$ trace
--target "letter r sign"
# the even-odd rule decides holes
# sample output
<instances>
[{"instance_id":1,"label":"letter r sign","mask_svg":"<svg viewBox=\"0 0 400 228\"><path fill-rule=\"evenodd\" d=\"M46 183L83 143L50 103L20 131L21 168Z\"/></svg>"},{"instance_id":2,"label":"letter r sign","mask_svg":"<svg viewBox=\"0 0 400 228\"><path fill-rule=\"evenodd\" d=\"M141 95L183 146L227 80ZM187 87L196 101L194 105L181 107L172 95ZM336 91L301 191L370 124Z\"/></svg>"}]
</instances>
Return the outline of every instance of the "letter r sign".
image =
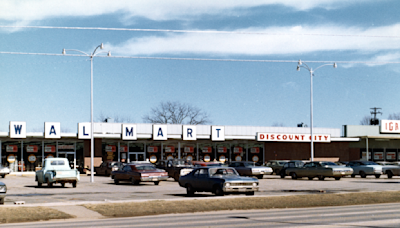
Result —
<instances>
[{"instance_id":1,"label":"letter r sign","mask_svg":"<svg viewBox=\"0 0 400 228\"><path fill-rule=\"evenodd\" d=\"M183 126L182 132L183 140L195 140L197 139L196 130L196 126L192 125L183 125L182 128Z\"/></svg>"}]
</instances>

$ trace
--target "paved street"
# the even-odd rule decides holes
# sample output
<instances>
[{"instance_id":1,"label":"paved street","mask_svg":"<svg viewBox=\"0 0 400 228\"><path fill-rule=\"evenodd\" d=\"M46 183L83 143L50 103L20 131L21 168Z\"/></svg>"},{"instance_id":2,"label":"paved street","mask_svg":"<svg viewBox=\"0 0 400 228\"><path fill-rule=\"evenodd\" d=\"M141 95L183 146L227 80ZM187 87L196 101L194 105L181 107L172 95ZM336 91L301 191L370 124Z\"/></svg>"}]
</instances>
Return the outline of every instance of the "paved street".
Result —
<instances>
[{"instance_id":1,"label":"paved street","mask_svg":"<svg viewBox=\"0 0 400 228\"><path fill-rule=\"evenodd\" d=\"M127 183L123 183L119 185L115 185L110 177L99 176L95 176L95 182L90 184L90 177L82 175L81 180L78 184L77 188L72 188L72 184L67 184L65 188L58 184L49 189L44 183L43 187L37 187L37 183L34 180L34 176L8 176L0 181L7 184L8 191L5 200L5 205L10 205L17 201L25 201L25 204L35 204L59 202L77 203L81 202L96 201L115 201L161 199L181 199L186 198L186 190L182 188L175 182L171 178L167 181L162 182L157 186L152 183L142 183L137 186ZM386 175L382 175L381 178L369 177L365 179L359 178L343 178L339 181L329 178L324 181L320 181L316 179L311 181L307 179L293 180L290 178L281 179L277 176L267 175L260 182L260 191L255 195L269 195L316 194L321 194L320 192L334 193L347 192L381 191L392 190L400 190L400 177L395 177L391 179L387 179ZM215 197L210 193L201 193L189 198L202 198ZM235 197L238 195L228 195L227 197Z\"/></svg>"},{"instance_id":2,"label":"paved street","mask_svg":"<svg viewBox=\"0 0 400 228\"><path fill-rule=\"evenodd\" d=\"M242 211L238 210L232 211L223 211L200 213L174 214L124 218L107 219L77 220L39 222L30 223L6 224L3 226L12 227L111 227L161 227L165 228L172 227L342 227L398 227L400 222L398 215L400 208L400 204L386 204L366 205L331 207L325 207L290 209L252 210Z\"/></svg>"}]
</instances>

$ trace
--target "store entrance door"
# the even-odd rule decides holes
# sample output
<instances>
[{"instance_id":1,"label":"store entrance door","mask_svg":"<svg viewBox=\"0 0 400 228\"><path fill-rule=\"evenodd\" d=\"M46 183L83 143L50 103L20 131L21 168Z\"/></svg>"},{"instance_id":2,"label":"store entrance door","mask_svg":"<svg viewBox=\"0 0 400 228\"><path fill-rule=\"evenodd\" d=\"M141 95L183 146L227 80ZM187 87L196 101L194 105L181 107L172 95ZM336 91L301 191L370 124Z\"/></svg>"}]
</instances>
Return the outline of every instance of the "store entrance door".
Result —
<instances>
[{"instance_id":1,"label":"store entrance door","mask_svg":"<svg viewBox=\"0 0 400 228\"><path fill-rule=\"evenodd\" d=\"M73 169L77 168L76 167L76 157L75 152L58 152L58 157L63 158L67 158L69 162L70 167Z\"/></svg>"},{"instance_id":2,"label":"store entrance door","mask_svg":"<svg viewBox=\"0 0 400 228\"><path fill-rule=\"evenodd\" d=\"M136 161L145 161L146 159L145 152L131 152L129 153L128 154L128 163Z\"/></svg>"}]
</instances>

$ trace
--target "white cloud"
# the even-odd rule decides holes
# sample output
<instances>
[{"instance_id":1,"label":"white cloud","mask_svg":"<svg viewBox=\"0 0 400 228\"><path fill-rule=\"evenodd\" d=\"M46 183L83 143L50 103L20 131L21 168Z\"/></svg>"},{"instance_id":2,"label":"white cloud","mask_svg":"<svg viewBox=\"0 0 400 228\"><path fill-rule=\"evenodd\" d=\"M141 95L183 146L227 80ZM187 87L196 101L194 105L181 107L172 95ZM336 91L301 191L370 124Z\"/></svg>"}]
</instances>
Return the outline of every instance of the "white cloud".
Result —
<instances>
[{"instance_id":1,"label":"white cloud","mask_svg":"<svg viewBox=\"0 0 400 228\"><path fill-rule=\"evenodd\" d=\"M355 27L350 28L331 25L317 26L318 27L308 26L278 27L260 28L252 28L245 30L236 30L239 32L254 32L272 34L276 35L244 34L226 34L204 33L170 33L165 36L149 36L137 38L133 38L121 44L109 44L112 52L121 55L146 55L167 54L171 55L188 54L201 54L225 56L226 55L245 55L250 56L273 55L300 55L313 52L324 51L359 51L369 53L374 53L380 51L396 50L400 48L400 44L396 38L378 37L362 37L364 36L385 35L389 36L394 35L400 31L400 24L393 25L369 29L363 29ZM359 36L344 36L336 35L330 36L320 35L314 35L310 36L305 34L356 34Z\"/></svg>"},{"instance_id":2,"label":"white cloud","mask_svg":"<svg viewBox=\"0 0 400 228\"><path fill-rule=\"evenodd\" d=\"M255 1L243 0L183 0L132 0L128 1L108 0L66 0L62 1L48 0L2 0L0 3L0 19L11 22L32 21L42 20L51 18L97 16L116 13L120 14L122 18L141 17L159 21L164 20L187 19L188 16L196 16L204 14L214 14L216 15L227 14L236 9L242 9L270 5L283 5L298 10L309 10L318 7L329 9L337 8L361 2L369 2L373 0L355 0L351 1L345 0L304 0L300 1L296 0L259 0Z\"/></svg>"}]
</instances>

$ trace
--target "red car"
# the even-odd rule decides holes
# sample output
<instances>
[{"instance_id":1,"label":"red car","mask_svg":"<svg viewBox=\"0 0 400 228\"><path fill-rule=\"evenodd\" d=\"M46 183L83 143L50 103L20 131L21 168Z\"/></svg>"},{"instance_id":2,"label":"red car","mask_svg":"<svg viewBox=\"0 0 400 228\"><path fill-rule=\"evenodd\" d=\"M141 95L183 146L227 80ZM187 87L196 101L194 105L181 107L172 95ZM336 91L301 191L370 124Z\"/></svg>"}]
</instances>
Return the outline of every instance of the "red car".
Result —
<instances>
[{"instance_id":1,"label":"red car","mask_svg":"<svg viewBox=\"0 0 400 228\"><path fill-rule=\"evenodd\" d=\"M140 182L154 182L155 185L158 185L160 181L164 181L168 179L168 174L165 170L159 169L150 163L130 163L126 165L121 169L111 172L111 177L114 181L115 184L119 184L120 181L128 181L137 186Z\"/></svg>"}]
</instances>

